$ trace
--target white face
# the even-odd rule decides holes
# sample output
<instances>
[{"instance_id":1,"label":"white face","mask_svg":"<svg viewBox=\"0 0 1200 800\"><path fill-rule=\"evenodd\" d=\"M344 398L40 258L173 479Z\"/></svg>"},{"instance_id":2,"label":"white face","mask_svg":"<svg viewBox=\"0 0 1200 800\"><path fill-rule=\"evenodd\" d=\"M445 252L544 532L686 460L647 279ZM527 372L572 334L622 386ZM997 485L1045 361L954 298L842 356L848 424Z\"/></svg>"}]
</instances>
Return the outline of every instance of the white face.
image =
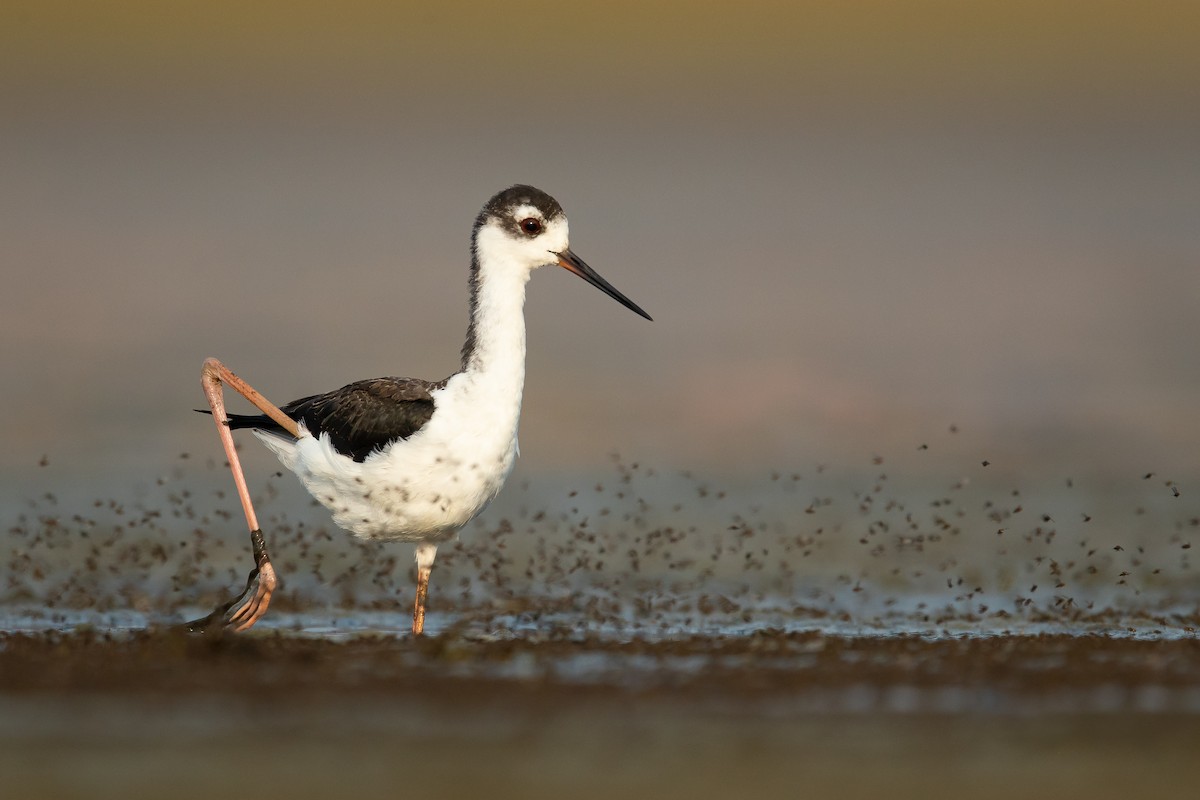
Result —
<instances>
[{"instance_id":1,"label":"white face","mask_svg":"<svg viewBox=\"0 0 1200 800\"><path fill-rule=\"evenodd\" d=\"M569 248L568 223L565 215L559 214L549 221L535 206L523 205L514 209L511 215L500 218L491 218L479 231L476 246L481 261L499 261L514 265L529 271L545 265L558 264L559 254Z\"/></svg>"}]
</instances>

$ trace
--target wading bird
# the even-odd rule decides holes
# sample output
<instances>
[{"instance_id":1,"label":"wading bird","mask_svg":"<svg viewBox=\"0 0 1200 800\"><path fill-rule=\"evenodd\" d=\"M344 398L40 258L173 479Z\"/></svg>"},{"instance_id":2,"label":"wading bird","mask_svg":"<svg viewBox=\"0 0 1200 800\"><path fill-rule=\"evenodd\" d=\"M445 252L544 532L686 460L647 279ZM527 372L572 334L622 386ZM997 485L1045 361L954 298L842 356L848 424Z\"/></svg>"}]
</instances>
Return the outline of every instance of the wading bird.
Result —
<instances>
[{"instance_id":1,"label":"wading bird","mask_svg":"<svg viewBox=\"0 0 1200 800\"><path fill-rule=\"evenodd\" d=\"M469 280L470 320L459 371L440 381L387 377L357 381L342 388L275 406L215 358L204 361L202 383L248 522L255 564L242 595L188 626L194 631L219 626L245 631L266 612L278 580L256 517L232 437L232 429L249 428L328 510L340 527L363 539L416 543L417 582L412 632L422 634L428 581L438 545L450 539L498 494L514 463L525 370L526 334L523 311L526 284L536 267L556 264L578 275L647 320L651 317L607 282L569 249L567 219L557 200L532 186L517 185L498 193L487 202L474 222ZM257 415L226 414L222 386L233 388L264 413Z\"/></svg>"}]
</instances>

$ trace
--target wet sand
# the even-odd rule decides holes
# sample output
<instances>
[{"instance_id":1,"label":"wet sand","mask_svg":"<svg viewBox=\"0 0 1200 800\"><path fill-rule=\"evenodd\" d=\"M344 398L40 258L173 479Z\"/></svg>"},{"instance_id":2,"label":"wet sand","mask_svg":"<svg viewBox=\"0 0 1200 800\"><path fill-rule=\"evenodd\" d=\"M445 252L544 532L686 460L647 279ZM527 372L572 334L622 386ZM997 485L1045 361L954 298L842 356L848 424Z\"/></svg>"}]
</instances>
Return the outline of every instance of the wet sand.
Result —
<instances>
[{"instance_id":1,"label":"wet sand","mask_svg":"<svg viewBox=\"0 0 1200 800\"><path fill-rule=\"evenodd\" d=\"M1143 639L1106 635L850 636L766 631L744 636L612 640L578 635L499 638L452 632L425 638L357 634L336 639L275 632L202 638L166 632L8 634L0 642L0 769L10 797L212 797L231 793L297 797L755 797L1192 797L1200 779L1200 644L1193 638Z\"/></svg>"}]
</instances>

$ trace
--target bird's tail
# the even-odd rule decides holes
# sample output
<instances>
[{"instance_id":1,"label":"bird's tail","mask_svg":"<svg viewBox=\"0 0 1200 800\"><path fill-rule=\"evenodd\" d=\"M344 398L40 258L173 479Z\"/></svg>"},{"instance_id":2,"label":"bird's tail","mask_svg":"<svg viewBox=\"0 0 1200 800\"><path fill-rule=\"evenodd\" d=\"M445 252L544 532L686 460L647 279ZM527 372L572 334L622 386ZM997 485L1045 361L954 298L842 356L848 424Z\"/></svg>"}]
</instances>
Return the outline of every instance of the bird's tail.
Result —
<instances>
[{"instance_id":1,"label":"bird's tail","mask_svg":"<svg viewBox=\"0 0 1200 800\"><path fill-rule=\"evenodd\" d=\"M251 429L268 433L285 435L289 438L293 438L279 424L265 414L256 415L228 414L226 422L230 429ZM211 410L205 409L194 409L195 412L212 415Z\"/></svg>"}]
</instances>

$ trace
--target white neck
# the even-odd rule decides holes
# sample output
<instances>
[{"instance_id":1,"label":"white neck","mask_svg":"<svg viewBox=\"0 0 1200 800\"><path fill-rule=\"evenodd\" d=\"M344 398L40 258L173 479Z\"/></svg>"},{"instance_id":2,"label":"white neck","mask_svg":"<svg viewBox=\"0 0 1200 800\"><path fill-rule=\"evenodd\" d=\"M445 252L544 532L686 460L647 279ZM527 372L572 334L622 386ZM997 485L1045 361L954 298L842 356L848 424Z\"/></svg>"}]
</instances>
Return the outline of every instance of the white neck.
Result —
<instances>
[{"instance_id":1,"label":"white neck","mask_svg":"<svg viewBox=\"0 0 1200 800\"><path fill-rule=\"evenodd\" d=\"M526 346L526 331L523 309L525 298L525 288L531 273L529 269L515 260L504 249L490 246L490 230L485 227L479 231L471 279L471 317L467 340L462 352L462 372L507 384L504 388L519 397L524 377Z\"/></svg>"},{"instance_id":2,"label":"white neck","mask_svg":"<svg viewBox=\"0 0 1200 800\"><path fill-rule=\"evenodd\" d=\"M528 272L522 271L518 274L509 272L489 273L486 266L481 263L471 313L471 337L463 351L463 371L477 373L518 369L523 373L526 348L526 330L523 310Z\"/></svg>"}]
</instances>

